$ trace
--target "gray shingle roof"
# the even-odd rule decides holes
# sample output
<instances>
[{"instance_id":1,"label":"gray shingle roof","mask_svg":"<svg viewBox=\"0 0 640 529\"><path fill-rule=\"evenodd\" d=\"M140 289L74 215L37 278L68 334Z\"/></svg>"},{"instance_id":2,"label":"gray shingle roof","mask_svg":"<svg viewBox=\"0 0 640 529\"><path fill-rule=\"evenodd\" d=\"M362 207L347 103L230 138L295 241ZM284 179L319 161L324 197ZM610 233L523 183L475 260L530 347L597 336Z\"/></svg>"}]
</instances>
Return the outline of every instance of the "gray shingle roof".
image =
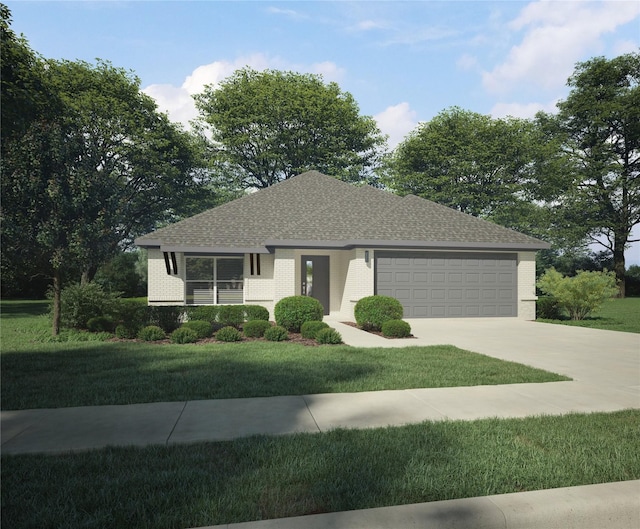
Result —
<instances>
[{"instance_id":1,"label":"gray shingle roof","mask_svg":"<svg viewBox=\"0 0 640 529\"><path fill-rule=\"evenodd\" d=\"M273 247L292 247L347 248L357 246L427 248L462 248L527 250L548 249L549 245L537 239L412 195L402 197L369 186L357 187L315 171L310 171L166 227L136 239L136 244L143 247L162 247L165 251L214 252L266 252Z\"/></svg>"}]
</instances>

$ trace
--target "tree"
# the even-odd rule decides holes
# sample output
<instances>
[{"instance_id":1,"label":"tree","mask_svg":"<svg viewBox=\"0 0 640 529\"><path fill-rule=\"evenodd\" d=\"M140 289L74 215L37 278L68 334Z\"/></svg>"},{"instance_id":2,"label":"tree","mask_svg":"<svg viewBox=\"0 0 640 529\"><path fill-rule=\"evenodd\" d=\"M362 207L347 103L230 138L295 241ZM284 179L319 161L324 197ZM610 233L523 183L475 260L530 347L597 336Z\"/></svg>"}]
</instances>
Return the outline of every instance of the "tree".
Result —
<instances>
[{"instance_id":1,"label":"tree","mask_svg":"<svg viewBox=\"0 0 640 529\"><path fill-rule=\"evenodd\" d=\"M206 174L198 172L199 162L196 140L158 113L154 101L140 92L139 81L133 74L102 61L95 63L45 60L28 53L25 43L13 36L15 47L22 46L21 74L3 79L2 214L3 271L46 263L46 274L53 278L54 304L54 334L59 330L59 296L64 273L79 269L89 274L137 235L184 214L190 214L208 207L211 193L207 188ZM33 110L28 119L22 119L20 113L4 107L12 103ZM10 38L8 11L3 11L3 37ZM3 41L3 75L5 70L5 46ZM4 101L5 88L11 97Z\"/></svg>"},{"instance_id":2,"label":"tree","mask_svg":"<svg viewBox=\"0 0 640 529\"><path fill-rule=\"evenodd\" d=\"M523 229L529 232L539 223L529 222L532 217L539 219L545 216L545 211L530 200L536 189L535 171L539 171L544 165L535 161L547 160L547 166L553 158L541 155L548 144L543 142L539 131L533 122L514 118L498 119L454 107L443 111L429 122L419 125L398 147L391 158L387 184L400 195L411 193L472 215L493 220L509 227Z\"/></svg>"},{"instance_id":3,"label":"tree","mask_svg":"<svg viewBox=\"0 0 640 529\"><path fill-rule=\"evenodd\" d=\"M632 53L609 60L599 57L578 64L568 83L572 89L566 100L559 103L558 124L565 138L564 149L573 161L575 178L572 188L562 201L563 218L566 224L581 227L592 241L601 244L613 253L614 269L620 288L621 296L625 295L625 249L630 242L631 231L640 220L640 54Z\"/></svg>"},{"instance_id":4,"label":"tree","mask_svg":"<svg viewBox=\"0 0 640 529\"><path fill-rule=\"evenodd\" d=\"M242 188L264 188L310 169L315 169L348 181L357 181L371 178L371 171L378 163L379 151L386 142L372 117L359 116L359 109L351 94L341 91L336 83L323 84L321 76L271 70L260 72L247 68L236 72L217 87L210 85L195 98L202 122L210 126L216 152L214 158L217 170L228 175Z\"/></svg>"}]
</instances>

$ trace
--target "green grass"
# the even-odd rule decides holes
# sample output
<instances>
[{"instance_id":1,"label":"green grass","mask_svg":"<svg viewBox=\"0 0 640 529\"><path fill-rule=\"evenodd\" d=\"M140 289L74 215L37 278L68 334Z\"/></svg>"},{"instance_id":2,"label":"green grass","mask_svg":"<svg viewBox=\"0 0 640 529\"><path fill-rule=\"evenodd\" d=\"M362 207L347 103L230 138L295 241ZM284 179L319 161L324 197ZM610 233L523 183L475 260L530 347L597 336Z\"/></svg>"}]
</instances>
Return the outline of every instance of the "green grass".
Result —
<instances>
[{"instance_id":1,"label":"green grass","mask_svg":"<svg viewBox=\"0 0 640 529\"><path fill-rule=\"evenodd\" d=\"M520 419L441 422L372 430L337 430L322 434L302 434L283 437L255 437L226 442L150 448L113 448L83 453L55 456L31 455L2 457L2 525L16 529L31 527L79 527L182 528L432 501L636 479L640 478L640 410Z\"/></svg>"},{"instance_id":2,"label":"green grass","mask_svg":"<svg viewBox=\"0 0 640 529\"><path fill-rule=\"evenodd\" d=\"M10 310L2 310L1 395L4 410L248 397L367 391L424 387L442 387L558 381L568 378L541 370L465 351L452 346L412 347L400 349L329 346L310 347L291 343L256 342L196 345L161 345L145 343L78 341L93 336L88 333L71 333L65 338L77 341L46 343L49 338L48 319L33 313L44 309L36 303L9 304Z\"/></svg>"},{"instance_id":3,"label":"green grass","mask_svg":"<svg viewBox=\"0 0 640 529\"><path fill-rule=\"evenodd\" d=\"M573 321L569 319L556 320L540 319L538 321L548 323L560 324L598 329L636 333L640 333L640 297L632 297L634 298L612 299L604 303L602 307L584 320L578 321Z\"/></svg>"}]
</instances>

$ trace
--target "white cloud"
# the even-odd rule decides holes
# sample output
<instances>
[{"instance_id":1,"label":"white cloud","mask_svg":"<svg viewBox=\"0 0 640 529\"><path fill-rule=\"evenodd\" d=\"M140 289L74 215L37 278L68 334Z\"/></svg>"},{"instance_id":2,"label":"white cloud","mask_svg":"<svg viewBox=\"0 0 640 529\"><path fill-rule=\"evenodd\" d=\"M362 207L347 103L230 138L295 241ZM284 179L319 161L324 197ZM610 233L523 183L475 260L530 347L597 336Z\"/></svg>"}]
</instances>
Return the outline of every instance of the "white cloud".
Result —
<instances>
[{"instance_id":1,"label":"white cloud","mask_svg":"<svg viewBox=\"0 0 640 529\"><path fill-rule=\"evenodd\" d=\"M573 71L576 62L583 59L586 53L601 53L603 45L601 38L607 33L613 32L618 26L631 22L640 15L640 2L557 2L545 0L529 3L507 27L514 32L525 31L520 44L513 46L504 62L496 66L492 71L483 73L483 86L492 93L505 93L525 84L534 84L546 89L555 89L564 85Z\"/></svg>"},{"instance_id":2,"label":"white cloud","mask_svg":"<svg viewBox=\"0 0 640 529\"><path fill-rule=\"evenodd\" d=\"M375 115L374 117L381 131L389 136L388 144L390 149L394 149L399 143L403 141L407 134L415 128L417 124L417 113L411 109L408 102L404 102L389 107L380 113Z\"/></svg>"},{"instance_id":3,"label":"white cloud","mask_svg":"<svg viewBox=\"0 0 640 529\"><path fill-rule=\"evenodd\" d=\"M351 29L358 31L366 31L378 29L384 29L388 26L385 24L368 19L361 21L354 25Z\"/></svg>"},{"instance_id":4,"label":"white cloud","mask_svg":"<svg viewBox=\"0 0 640 529\"><path fill-rule=\"evenodd\" d=\"M269 13L277 15L283 15L293 19L298 19L298 20L310 18L306 14L290 9L285 9L274 7L269 7L267 10Z\"/></svg>"},{"instance_id":5,"label":"white cloud","mask_svg":"<svg viewBox=\"0 0 640 529\"><path fill-rule=\"evenodd\" d=\"M476 70L478 66L478 61L476 57L466 53L460 56L456 62L456 65L460 70L465 71Z\"/></svg>"},{"instance_id":6,"label":"white cloud","mask_svg":"<svg viewBox=\"0 0 640 529\"><path fill-rule=\"evenodd\" d=\"M345 70L332 62L327 61L306 66L292 64L278 57L271 57L261 53L257 53L252 55L239 57L233 61L222 60L197 67L184 81L180 87L168 84L159 84L151 85L143 89L143 92L155 99L160 110L167 113L172 121L182 123L188 128L190 120L196 118L198 114L192 96L202 92L206 85L216 85L229 76L235 71L244 67L250 67L256 70L275 69L307 72L322 75L325 81L339 81L345 74Z\"/></svg>"},{"instance_id":7,"label":"white cloud","mask_svg":"<svg viewBox=\"0 0 640 529\"><path fill-rule=\"evenodd\" d=\"M502 118L510 116L513 117L529 119L534 117L537 112L542 111L550 113L555 113L557 100L546 103L533 102L531 103L498 103L493 106L490 113L494 118Z\"/></svg>"},{"instance_id":8,"label":"white cloud","mask_svg":"<svg viewBox=\"0 0 640 529\"><path fill-rule=\"evenodd\" d=\"M638 41L628 40L622 40L616 42L613 46L613 53L617 56L638 51L640 44Z\"/></svg>"}]
</instances>

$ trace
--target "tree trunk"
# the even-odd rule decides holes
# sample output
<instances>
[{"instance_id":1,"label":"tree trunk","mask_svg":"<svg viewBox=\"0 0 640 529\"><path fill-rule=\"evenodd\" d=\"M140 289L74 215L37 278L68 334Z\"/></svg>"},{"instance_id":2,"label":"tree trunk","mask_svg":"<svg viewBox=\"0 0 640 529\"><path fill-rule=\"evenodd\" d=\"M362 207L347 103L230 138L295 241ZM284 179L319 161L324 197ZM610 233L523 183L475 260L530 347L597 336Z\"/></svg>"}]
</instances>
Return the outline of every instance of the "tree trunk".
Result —
<instances>
[{"instance_id":1,"label":"tree trunk","mask_svg":"<svg viewBox=\"0 0 640 529\"><path fill-rule=\"evenodd\" d=\"M61 310L61 274L59 268L55 268L53 275L53 316L52 333L54 336L58 335L60 330Z\"/></svg>"},{"instance_id":2,"label":"tree trunk","mask_svg":"<svg viewBox=\"0 0 640 529\"><path fill-rule=\"evenodd\" d=\"M625 249L626 237L620 237L616 234L614 241L613 257L614 261L614 269L618 285L620 298L625 298L625 275L626 271L624 249Z\"/></svg>"}]
</instances>

